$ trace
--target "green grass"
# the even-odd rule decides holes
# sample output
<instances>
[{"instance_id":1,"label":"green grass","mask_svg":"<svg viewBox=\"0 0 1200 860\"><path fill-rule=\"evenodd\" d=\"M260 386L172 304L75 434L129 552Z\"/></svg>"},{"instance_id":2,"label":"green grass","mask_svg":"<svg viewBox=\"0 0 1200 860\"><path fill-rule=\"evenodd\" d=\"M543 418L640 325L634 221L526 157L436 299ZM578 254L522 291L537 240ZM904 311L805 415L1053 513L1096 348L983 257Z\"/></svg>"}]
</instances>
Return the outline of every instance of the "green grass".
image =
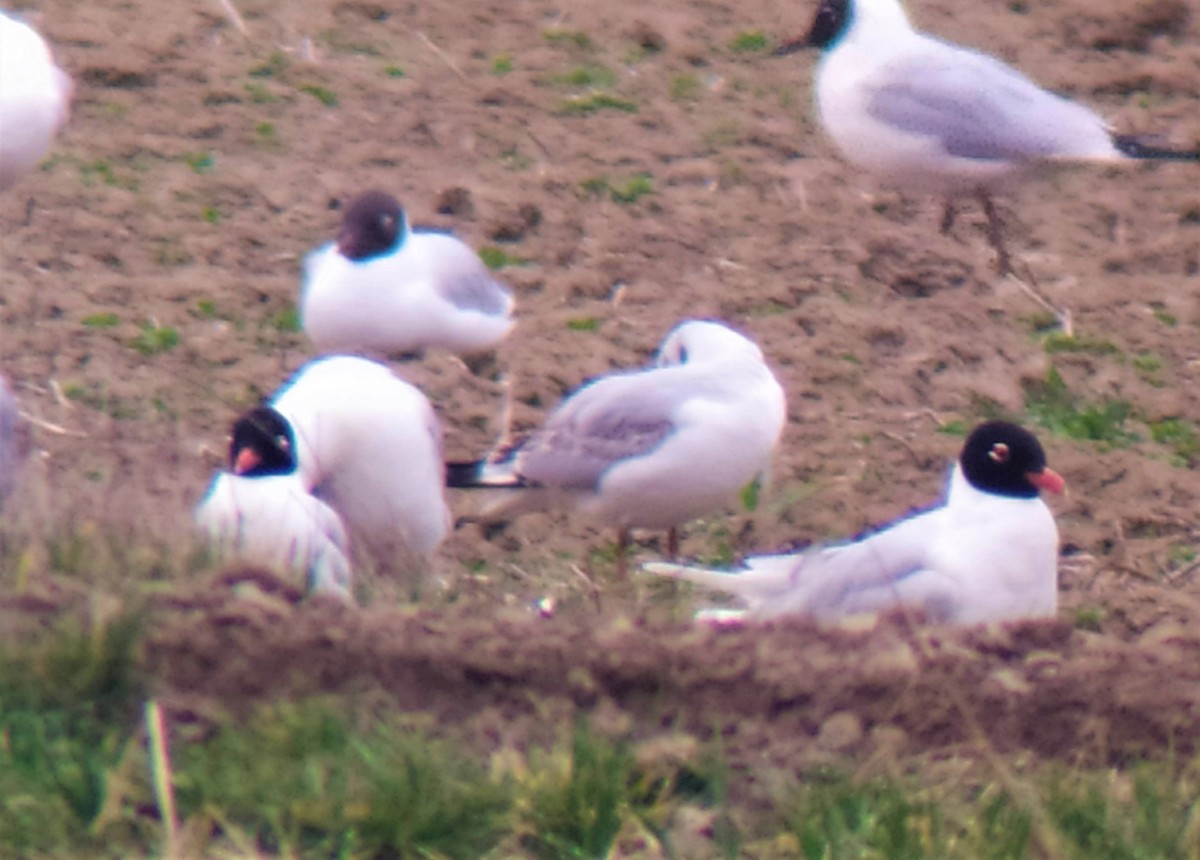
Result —
<instances>
[{"instance_id":1,"label":"green grass","mask_svg":"<svg viewBox=\"0 0 1200 860\"><path fill-rule=\"evenodd\" d=\"M433 719L363 704L352 695L261 704L240 719L224 715L198 733L168 720L174 796L190 856L462 858L503 857L562 860L611 857L624 836L633 834L647 846L645 856L682 857L671 828L684 806L710 815L708 857L924 860L1127 860L1173 860L1200 852L1200 761L1147 763L1095 770L1032 762L1005 779L932 770L908 776L857 778L831 770L775 775L786 780L767 802L731 807L725 756L719 732L708 743L675 731L635 744L626 733L601 733L579 718L559 716L559 742L486 752L441 734ZM141 611L118 610L74 614L21 635L6 630L0 650L0 857L161 857L164 845L141 719L151 686L143 657L149 618ZM1091 630L1103 620L1095 611L1080 610L1076 624Z\"/></svg>"},{"instance_id":2,"label":"green grass","mask_svg":"<svg viewBox=\"0 0 1200 860\"><path fill-rule=\"evenodd\" d=\"M504 76L510 73L514 70L514 63L510 54L502 53L493 57L491 67L491 73L496 76Z\"/></svg>"},{"instance_id":3,"label":"green grass","mask_svg":"<svg viewBox=\"0 0 1200 860\"><path fill-rule=\"evenodd\" d=\"M1154 442L1170 447L1172 454L1172 461L1175 465L1185 468L1190 468L1200 462L1200 436L1194 424L1186 419L1178 417L1170 417L1147 423L1151 438Z\"/></svg>"},{"instance_id":4,"label":"green grass","mask_svg":"<svg viewBox=\"0 0 1200 860\"><path fill-rule=\"evenodd\" d=\"M161 326L151 320L142 324L139 334L130 342L131 346L142 355L150 356L171 351L181 342L181 336L177 330L169 326Z\"/></svg>"},{"instance_id":5,"label":"green grass","mask_svg":"<svg viewBox=\"0 0 1200 860\"><path fill-rule=\"evenodd\" d=\"M82 319L81 323L85 328L103 329L116 327L120 323L120 319L117 314L110 312L102 312L89 315Z\"/></svg>"},{"instance_id":6,"label":"green grass","mask_svg":"<svg viewBox=\"0 0 1200 860\"><path fill-rule=\"evenodd\" d=\"M231 726L206 743L189 746L179 758L178 795L181 817L213 822L240 842L258 845L287 856L342 856L350 850L359 856L478 858L493 846L502 832L502 815L507 813L509 789L503 781L491 779L478 761L398 720L384 718L358 731L334 706L313 700L296 705L283 703L261 709L245 727Z\"/></svg>"},{"instance_id":7,"label":"green grass","mask_svg":"<svg viewBox=\"0 0 1200 860\"><path fill-rule=\"evenodd\" d=\"M212 171L215 167L215 160L213 155L208 152L201 152L183 155L183 159L194 172L198 174L204 174Z\"/></svg>"},{"instance_id":8,"label":"green grass","mask_svg":"<svg viewBox=\"0 0 1200 860\"><path fill-rule=\"evenodd\" d=\"M701 96L702 86L700 80L694 72L686 72L673 75L670 80L669 87L669 96L672 101L683 102L690 102L695 101Z\"/></svg>"},{"instance_id":9,"label":"green grass","mask_svg":"<svg viewBox=\"0 0 1200 860\"><path fill-rule=\"evenodd\" d=\"M570 97L559 104L556 113L567 116L587 116L605 110L612 110L629 113L635 113L638 109L637 102L619 97L606 92L594 92Z\"/></svg>"},{"instance_id":10,"label":"green grass","mask_svg":"<svg viewBox=\"0 0 1200 860\"><path fill-rule=\"evenodd\" d=\"M542 38L549 44L559 46L568 46L583 50L589 50L594 46L590 37L581 31L564 28L549 28L542 31Z\"/></svg>"},{"instance_id":11,"label":"green grass","mask_svg":"<svg viewBox=\"0 0 1200 860\"><path fill-rule=\"evenodd\" d=\"M769 40L763 32L755 30L739 32L729 43L730 50L736 53L756 53L766 51L769 46Z\"/></svg>"},{"instance_id":12,"label":"green grass","mask_svg":"<svg viewBox=\"0 0 1200 860\"><path fill-rule=\"evenodd\" d=\"M267 321L267 325L276 331L287 334L296 334L302 330L302 322L299 310L294 304L290 304L271 315Z\"/></svg>"},{"instance_id":13,"label":"green grass","mask_svg":"<svg viewBox=\"0 0 1200 860\"><path fill-rule=\"evenodd\" d=\"M495 246L484 246L478 250L479 257L490 270L495 271L508 267L526 265L529 261L518 256L510 254L502 248Z\"/></svg>"},{"instance_id":14,"label":"green grass","mask_svg":"<svg viewBox=\"0 0 1200 860\"><path fill-rule=\"evenodd\" d=\"M1058 330L1045 335L1043 339L1043 347L1048 354L1061 353L1082 353L1094 355L1107 355L1118 354L1122 351L1112 342L1104 339L1081 335L1068 335Z\"/></svg>"},{"instance_id":15,"label":"green grass","mask_svg":"<svg viewBox=\"0 0 1200 860\"><path fill-rule=\"evenodd\" d=\"M575 67L566 73L552 75L549 79L551 83L567 86L600 89L612 87L617 83L617 76L609 69L601 64L589 63Z\"/></svg>"},{"instance_id":16,"label":"green grass","mask_svg":"<svg viewBox=\"0 0 1200 860\"><path fill-rule=\"evenodd\" d=\"M603 321L599 317L586 317L574 318L567 321L566 326L568 330L579 332L593 332L598 331Z\"/></svg>"},{"instance_id":17,"label":"green grass","mask_svg":"<svg viewBox=\"0 0 1200 860\"><path fill-rule=\"evenodd\" d=\"M1130 404L1124 401L1106 399L1092 403L1085 401L1070 391L1056 368L1051 367L1043 381L1026 387L1026 411L1039 424L1054 434L1077 440L1089 440L1115 446L1125 446L1138 439L1126 426L1131 412Z\"/></svg>"},{"instance_id":18,"label":"green grass","mask_svg":"<svg viewBox=\"0 0 1200 860\"><path fill-rule=\"evenodd\" d=\"M317 84L307 83L309 84L302 84L297 88L302 92L310 95L326 107L330 108L337 107L339 103L338 98L334 92L328 88Z\"/></svg>"},{"instance_id":19,"label":"green grass","mask_svg":"<svg viewBox=\"0 0 1200 860\"><path fill-rule=\"evenodd\" d=\"M611 187L610 192L612 200L617 203L626 205L634 203L642 197L653 193L653 177L648 173L639 173L619 185Z\"/></svg>"}]
</instances>

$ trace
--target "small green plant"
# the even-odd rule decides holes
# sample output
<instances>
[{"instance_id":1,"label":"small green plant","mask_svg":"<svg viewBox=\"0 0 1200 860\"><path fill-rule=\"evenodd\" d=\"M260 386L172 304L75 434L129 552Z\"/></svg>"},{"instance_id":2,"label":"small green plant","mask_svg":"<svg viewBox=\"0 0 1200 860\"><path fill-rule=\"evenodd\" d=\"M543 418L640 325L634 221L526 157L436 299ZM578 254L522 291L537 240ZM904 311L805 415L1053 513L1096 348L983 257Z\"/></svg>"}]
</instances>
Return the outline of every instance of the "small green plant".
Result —
<instances>
[{"instance_id":1,"label":"small green plant","mask_svg":"<svg viewBox=\"0 0 1200 860\"><path fill-rule=\"evenodd\" d=\"M653 181L651 175L647 173L641 173L631 177L623 185L611 188L611 196L614 202L627 205L635 202L642 197L653 193Z\"/></svg>"},{"instance_id":2,"label":"small green plant","mask_svg":"<svg viewBox=\"0 0 1200 860\"><path fill-rule=\"evenodd\" d=\"M587 34L580 31L563 28L550 28L542 31L542 38L551 45L566 45L585 50L592 48L592 40Z\"/></svg>"},{"instance_id":3,"label":"small green plant","mask_svg":"<svg viewBox=\"0 0 1200 860\"><path fill-rule=\"evenodd\" d=\"M575 67L566 73L555 75L550 78L552 83L569 86L600 89L614 86L617 81L616 75L608 68L600 64L590 63Z\"/></svg>"},{"instance_id":4,"label":"small green plant","mask_svg":"<svg viewBox=\"0 0 1200 860\"><path fill-rule=\"evenodd\" d=\"M204 174L212 171L215 167L215 161L213 155L208 152L200 152L187 154L183 156L184 160L193 171L198 174Z\"/></svg>"},{"instance_id":5,"label":"small green plant","mask_svg":"<svg viewBox=\"0 0 1200 860\"><path fill-rule=\"evenodd\" d=\"M935 432L947 435L962 437L966 437L969 428L966 422L961 420L952 420L939 425Z\"/></svg>"},{"instance_id":6,"label":"small green plant","mask_svg":"<svg viewBox=\"0 0 1200 860\"><path fill-rule=\"evenodd\" d=\"M310 95L326 107L330 108L337 107L339 103L338 99L335 93L330 89L321 85L309 83L299 85L298 89L302 92Z\"/></svg>"},{"instance_id":7,"label":"small green plant","mask_svg":"<svg viewBox=\"0 0 1200 860\"><path fill-rule=\"evenodd\" d=\"M268 318L268 326L278 332L289 334L299 333L302 329L302 322L298 308L294 304L290 304L277 311Z\"/></svg>"},{"instance_id":8,"label":"small green plant","mask_svg":"<svg viewBox=\"0 0 1200 860\"><path fill-rule=\"evenodd\" d=\"M510 254L502 248L495 246L484 246L478 250L479 257L489 269L495 271L507 267L524 265L528 263L526 259Z\"/></svg>"},{"instance_id":9,"label":"small green plant","mask_svg":"<svg viewBox=\"0 0 1200 860\"><path fill-rule=\"evenodd\" d=\"M135 178L119 175L111 163L103 158L99 158L80 166L80 170L85 186L91 187L99 183L111 187L119 188L130 191L135 191L138 187L138 182Z\"/></svg>"},{"instance_id":10,"label":"small green plant","mask_svg":"<svg viewBox=\"0 0 1200 860\"><path fill-rule=\"evenodd\" d=\"M406 73L403 68L397 65L387 65L384 69L384 74L390 78L397 79L406 77Z\"/></svg>"},{"instance_id":11,"label":"small green plant","mask_svg":"<svg viewBox=\"0 0 1200 860\"><path fill-rule=\"evenodd\" d=\"M1147 423L1153 441L1168 446L1172 449L1172 460L1175 465L1186 468L1190 468L1200 462L1200 436L1194 424L1187 420L1179 417L1171 417Z\"/></svg>"},{"instance_id":12,"label":"small green plant","mask_svg":"<svg viewBox=\"0 0 1200 860\"><path fill-rule=\"evenodd\" d=\"M278 101L278 98L265 86L261 83L256 81L252 81L247 83L245 87L248 95L252 103L259 104L270 104Z\"/></svg>"},{"instance_id":13,"label":"small green plant","mask_svg":"<svg viewBox=\"0 0 1200 860\"><path fill-rule=\"evenodd\" d=\"M1074 626L1078 629L1100 632L1104 614L1102 609L1095 607L1078 607L1075 612L1074 619Z\"/></svg>"},{"instance_id":14,"label":"small green plant","mask_svg":"<svg viewBox=\"0 0 1200 860\"><path fill-rule=\"evenodd\" d=\"M113 312L101 312L84 317L81 322L84 327L96 329L103 329L112 328L118 325L120 321L119 317Z\"/></svg>"},{"instance_id":15,"label":"small green plant","mask_svg":"<svg viewBox=\"0 0 1200 860\"><path fill-rule=\"evenodd\" d=\"M249 74L254 77L274 77L280 75L288 68L289 62L286 54L281 51L274 51L269 55L265 61L251 68Z\"/></svg>"},{"instance_id":16,"label":"small green plant","mask_svg":"<svg viewBox=\"0 0 1200 860\"><path fill-rule=\"evenodd\" d=\"M573 96L561 102L555 112L561 115L572 116L587 116L603 110L613 110L629 113L635 113L639 109L636 102L616 96L606 92L594 92L585 94Z\"/></svg>"},{"instance_id":17,"label":"small green plant","mask_svg":"<svg viewBox=\"0 0 1200 860\"><path fill-rule=\"evenodd\" d=\"M566 324L567 329L571 331L582 332L595 332L600 328L602 321L596 317L580 317L568 320Z\"/></svg>"},{"instance_id":18,"label":"small green plant","mask_svg":"<svg viewBox=\"0 0 1200 860\"><path fill-rule=\"evenodd\" d=\"M592 177L582 180L579 184L579 196L585 199L594 197L603 196L609 192L610 186L608 179L601 176L599 177Z\"/></svg>"},{"instance_id":19,"label":"small green plant","mask_svg":"<svg viewBox=\"0 0 1200 860\"><path fill-rule=\"evenodd\" d=\"M760 497L762 486L762 476L758 475L744 486L740 493L740 499L743 509L747 512L752 512L756 511L759 505Z\"/></svg>"},{"instance_id":20,"label":"small green plant","mask_svg":"<svg viewBox=\"0 0 1200 860\"><path fill-rule=\"evenodd\" d=\"M1069 335L1060 331L1055 331L1047 334L1043 340L1043 347L1048 354L1061 353L1082 353L1096 355L1119 354L1120 350L1115 344L1108 340L1082 335Z\"/></svg>"},{"instance_id":21,"label":"small green plant","mask_svg":"<svg viewBox=\"0 0 1200 860\"><path fill-rule=\"evenodd\" d=\"M762 52L767 50L769 44L767 36L763 32L755 30L739 32L730 42L730 49L736 53L745 53Z\"/></svg>"},{"instance_id":22,"label":"small green plant","mask_svg":"<svg viewBox=\"0 0 1200 860\"><path fill-rule=\"evenodd\" d=\"M669 96L673 101L682 102L690 102L698 99L702 91L701 83L697 75L692 72L686 72L673 75L670 80L669 89Z\"/></svg>"},{"instance_id":23,"label":"small green plant","mask_svg":"<svg viewBox=\"0 0 1200 860\"><path fill-rule=\"evenodd\" d=\"M151 320L142 324L139 334L132 340L131 346L144 356L149 356L167 352L179 345L181 339L177 330L169 326L161 326Z\"/></svg>"},{"instance_id":24,"label":"small green plant","mask_svg":"<svg viewBox=\"0 0 1200 860\"><path fill-rule=\"evenodd\" d=\"M504 53L495 56L492 61L491 69L491 73L496 76L504 76L510 73L514 70L514 64L511 55Z\"/></svg>"},{"instance_id":25,"label":"small green plant","mask_svg":"<svg viewBox=\"0 0 1200 860\"><path fill-rule=\"evenodd\" d=\"M216 225L220 223L223 217L219 208L215 206L210 205L203 207L201 214L202 220L211 225Z\"/></svg>"},{"instance_id":26,"label":"small green plant","mask_svg":"<svg viewBox=\"0 0 1200 860\"><path fill-rule=\"evenodd\" d=\"M1152 303L1150 306L1155 319L1164 325L1174 327L1178 325L1178 318L1160 303Z\"/></svg>"}]
</instances>

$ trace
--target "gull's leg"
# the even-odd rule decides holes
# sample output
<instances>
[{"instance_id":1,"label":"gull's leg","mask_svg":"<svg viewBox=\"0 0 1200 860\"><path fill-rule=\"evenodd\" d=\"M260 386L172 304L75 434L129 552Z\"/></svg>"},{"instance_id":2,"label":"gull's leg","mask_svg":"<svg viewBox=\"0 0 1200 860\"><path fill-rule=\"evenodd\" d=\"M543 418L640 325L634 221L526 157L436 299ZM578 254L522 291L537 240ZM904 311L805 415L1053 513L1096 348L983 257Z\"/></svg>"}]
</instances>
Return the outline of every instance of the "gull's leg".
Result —
<instances>
[{"instance_id":1,"label":"gull's leg","mask_svg":"<svg viewBox=\"0 0 1200 860\"><path fill-rule=\"evenodd\" d=\"M514 407L513 398L513 385L510 373L505 373L500 376L501 398L498 421L500 431L492 450L493 455L502 455L508 452L513 444L512 428Z\"/></svg>"},{"instance_id":2,"label":"gull's leg","mask_svg":"<svg viewBox=\"0 0 1200 860\"><path fill-rule=\"evenodd\" d=\"M998 272L1002 277L1013 273L1011 259L1004 240L1003 231L1003 224L998 211L991 197L986 191L980 190L978 195L988 222L988 237L990 243L997 253L997 266Z\"/></svg>"},{"instance_id":3,"label":"gull's leg","mask_svg":"<svg viewBox=\"0 0 1200 860\"><path fill-rule=\"evenodd\" d=\"M1001 277L1009 277L1036 302L1055 316L1061 329L1068 335L1072 335L1072 318L1069 309L1059 309L1044 296L1032 283L1028 283L1016 275L1012 268L1010 255L1007 250L1003 235L1003 224L993 200L986 191L980 190L978 194L988 221L989 241L998 253L997 268Z\"/></svg>"},{"instance_id":4,"label":"gull's leg","mask_svg":"<svg viewBox=\"0 0 1200 860\"><path fill-rule=\"evenodd\" d=\"M948 235L952 229L956 218L957 210L953 198L945 198L943 213L939 228L942 235Z\"/></svg>"},{"instance_id":5,"label":"gull's leg","mask_svg":"<svg viewBox=\"0 0 1200 860\"><path fill-rule=\"evenodd\" d=\"M628 527L619 529L616 552L616 560L617 576L620 581L626 581L628 578L628 556L631 544L631 530Z\"/></svg>"},{"instance_id":6,"label":"gull's leg","mask_svg":"<svg viewBox=\"0 0 1200 860\"><path fill-rule=\"evenodd\" d=\"M673 526L667 530L667 556L669 560L673 561L679 556L679 536L677 527Z\"/></svg>"}]
</instances>

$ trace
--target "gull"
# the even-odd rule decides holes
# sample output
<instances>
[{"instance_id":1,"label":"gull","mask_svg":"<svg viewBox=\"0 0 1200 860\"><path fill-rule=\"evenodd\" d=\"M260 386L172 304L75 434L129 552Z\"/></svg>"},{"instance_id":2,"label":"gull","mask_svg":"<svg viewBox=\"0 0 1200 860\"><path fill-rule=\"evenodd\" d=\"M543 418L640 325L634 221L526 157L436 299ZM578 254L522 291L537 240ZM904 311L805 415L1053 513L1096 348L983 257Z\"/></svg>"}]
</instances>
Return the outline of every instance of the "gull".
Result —
<instances>
[{"instance_id":1,"label":"gull","mask_svg":"<svg viewBox=\"0 0 1200 860\"><path fill-rule=\"evenodd\" d=\"M0 192L10 187L42 159L49 147L54 135L66 120L73 87L69 76L56 65L46 43L34 29L25 23L0 11Z\"/></svg>"},{"instance_id":2,"label":"gull","mask_svg":"<svg viewBox=\"0 0 1200 860\"><path fill-rule=\"evenodd\" d=\"M929 619L955 624L1048 617L1056 615L1058 531L1052 514L1038 491L1061 493L1064 480L1047 466L1044 452L1036 437L1024 428L1000 420L977 425L965 442L957 464L952 468L945 497L940 506L901 520L876 533L850 543L813 548L799 553L758 556L746 560L747 570L733 573L666 563L645 564L646 572L687 580L737 597L747 608L739 612L717 611L712 617L721 621L742 618L760 620L792 615L832 618L904 608L922 611Z\"/></svg>"},{"instance_id":3,"label":"gull","mask_svg":"<svg viewBox=\"0 0 1200 860\"><path fill-rule=\"evenodd\" d=\"M195 513L195 521L223 561L235 559L285 573L297 572L303 575L310 592L330 595L352 603L352 577L346 531L336 511L306 491L296 474L269 474L253 471L241 474L223 472L217 475Z\"/></svg>"},{"instance_id":4,"label":"gull","mask_svg":"<svg viewBox=\"0 0 1200 860\"><path fill-rule=\"evenodd\" d=\"M507 288L495 279L474 250L449 233L412 227L398 199L383 191L369 191L354 199L346 209L336 241L317 249L306 258L300 309L304 331L319 350L366 350L390 355L417 353L433 347L467 355L493 348L513 328L513 299Z\"/></svg>"},{"instance_id":5,"label":"gull","mask_svg":"<svg viewBox=\"0 0 1200 860\"><path fill-rule=\"evenodd\" d=\"M282 476L294 479L296 487L330 507L346 527L357 563L365 556L388 570L427 564L451 525L445 501L441 427L430 403L416 387L394 375L386 366L355 356L329 356L308 363L266 403L249 411L233 425L230 461L234 476Z\"/></svg>"},{"instance_id":6,"label":"gull","mask_svg":"<svg viewBox=\"0 0 1200 860\"><path fill-rule=\"evenodd\" d=\"M535 431L500 459L448 464L447 482L453 488L498 490L470 520L496 522L527 512L568 506L601 524L618 528L618 570L622 574L632 528L668 529L668 553L677 552L677 525L717 509L765 468L786 422L785 394L756 344L720 322L692 320L679 324L665 337L652 367L600 377L574 392Z\"/></svg>"},{"instance_id":7,"label":"gull","mask_svg":"<svg viewBox=\"0 0 1200 860\"><path fill-rule=\"evenodd\" d=\"M1017 70L984 53L955 45L914 30L899 0L822 0L807 39L781 47L779 53L789 53L807 44L824 51L816 72L815 95L821 123L846 161L903 190L940 195L947 200L942 232L952 227L955 198L974 195L981 201L988 221L989 240L998 255L998 269L1003 276L1012 269L993 195L1007 190L1043 168L1063 163L1129 163L1145 159L1200 160L1200 151L1177 151L1153 146L1147 138L1114 134L1103 118L1085 106L1049 92Z\"/></svg>"}]
</instances>

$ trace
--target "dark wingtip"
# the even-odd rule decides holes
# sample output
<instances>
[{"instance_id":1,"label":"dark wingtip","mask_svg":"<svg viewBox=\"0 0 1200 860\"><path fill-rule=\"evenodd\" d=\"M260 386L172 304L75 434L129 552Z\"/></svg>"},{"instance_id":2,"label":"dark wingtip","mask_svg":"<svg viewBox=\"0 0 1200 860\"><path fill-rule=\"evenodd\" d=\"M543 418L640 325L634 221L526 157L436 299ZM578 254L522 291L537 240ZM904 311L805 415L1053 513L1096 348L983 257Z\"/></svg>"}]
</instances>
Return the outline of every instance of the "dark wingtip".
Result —
<instances>
[{"instance_id":1,"label":"dark wingtip","mask_svg":"<svg viewBox=\"0 0 1200 860\"><path fill-rule=\"evenodd\" d=\"M488 466L494 464L493 460L483 460L464 462L449 462L445 463L446 473L446 488L469 489L494 488L517 489L529 486L519 475L489 475L485 477L485 472Z\"/></svg>"},{"instance_id":2,"label":"dark wingtip","mask_svg":"<svg viewBox=\"0 0 1200 860\"><path fill-rule=\"evenodd\" d=\"M1128 135L1113 135L1113 143L1117 150L1127 157L1142 160L1200 161L1200 150L1179 150L1158 146L1152 143L1153 139L1142 136Z\"/></svg>"},{"instance_id":3,"label":"dark wingtip","mask_svg":"<svg viewBox=\"0 0 1200 860\"><path fill-rule=\"evenodd\" d=\"M446 487L451 488L468 488L478 486L481 473L486 461L481 460L466 462L446 462Z\"/></svg>"}]
</instances>

